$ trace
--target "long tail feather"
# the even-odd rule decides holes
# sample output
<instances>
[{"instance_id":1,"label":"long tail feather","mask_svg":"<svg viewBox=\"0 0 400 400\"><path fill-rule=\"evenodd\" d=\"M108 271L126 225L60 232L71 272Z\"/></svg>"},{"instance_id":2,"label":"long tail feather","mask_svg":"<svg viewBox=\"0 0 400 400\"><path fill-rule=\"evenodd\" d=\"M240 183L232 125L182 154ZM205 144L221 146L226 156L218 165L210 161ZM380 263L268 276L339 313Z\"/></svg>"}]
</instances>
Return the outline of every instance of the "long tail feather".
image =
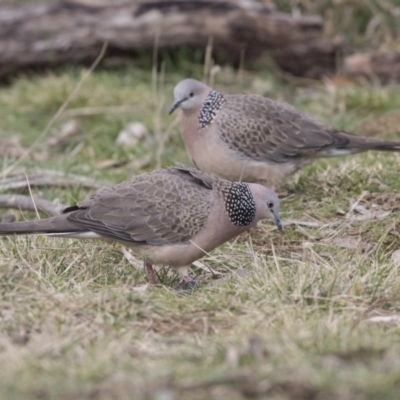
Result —
<instances>
[{"instance_id":1,"label":"long tail feather","mask_svg":"<svg viewBox=\"0 0 400 400\"><path fill-rule=\"evenodd\" d=\"M324 152L326 156L338 156L347 155L369 151L385 151L396 152L400 151L400 141L387 141L367 138L350 134L346 132L338 132L334 135L337 142L334 147L326 148Z\"/></svg>"},{"instance_id":2,"label":"long tail feather","mask_svg":"<svg viewBox=\"0 0 400 400\"><path fill-rule=\"evenodd\" d=\"M85 229L79 227L74 224L68 220L66 214L58 216L41 220L28 221L9 223L0 223L0 236L15 235L42 234L55 234L72 233L85 232Z\"/></svg>"}]
</instances>

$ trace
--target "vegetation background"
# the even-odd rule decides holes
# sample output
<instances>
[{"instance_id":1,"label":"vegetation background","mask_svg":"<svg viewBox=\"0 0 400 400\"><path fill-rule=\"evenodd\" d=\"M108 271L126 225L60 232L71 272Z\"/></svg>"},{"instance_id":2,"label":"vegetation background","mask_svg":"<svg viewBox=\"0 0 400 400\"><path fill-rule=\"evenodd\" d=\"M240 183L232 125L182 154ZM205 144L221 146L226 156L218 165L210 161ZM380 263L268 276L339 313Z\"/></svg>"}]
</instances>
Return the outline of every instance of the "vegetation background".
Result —
<instances>
[{"instance_id":1,"label":"vegetation background","mask_svg":"<svg viewBox=\"0 0 400 400\"><path fill-rule=\"evenodd\" d=\"M191 292L176 290L176 276L162 270L158 274L163 285L155 289L148 288L143 270L128 263L119 245L39 237L1 238L0 243L0 398L5 399L153 399L157 400L194 399L358 399L399 399L400 387L400 269L399 154L370 153L351 157L318 161L293 178L284 188L287 194L282 201L282 218L287 222L282 236L269 222L214 251L192 269L199 285ZM174 84L185 77L203 78L203 56L181 49L178 57L165 58L160 70L153 69L152 56L145 54L121 68L111 68L106 60L90 75L87 68L71 66L15 76L10 83L0 86L0 137L2 141L1 170L6 171L28 147L30 155L19 164L19 170L29 175L33 170L60 171L93 179L98 186L115 183L142 172L188 160L179 133L179 116L168 117ZM322 81L306 81L288 76L274 68L236 71L229 65L221 65L212 77L215 87L222 91L255 93L288 102L309 115L332 126L366 135L390 138L400 137L400 86L357 81L336 77ZM284 12L322 15L326 36L342 35L359 50L374 48L400 50L400 1L383 0L276 0L276 7ZM75 183L65 186L31 187L32 196L70 204L87 196L93 189ZM116 144L117 135L131 122L141 122L148 131L131 149ZM45 128L78 84L83 85L49 130ZM36 213L3 211L20 219L34 218ZM28 194L26 188L11 192ZM24 1L6 1L15 5Z\"/></svg>"}]
</instances>

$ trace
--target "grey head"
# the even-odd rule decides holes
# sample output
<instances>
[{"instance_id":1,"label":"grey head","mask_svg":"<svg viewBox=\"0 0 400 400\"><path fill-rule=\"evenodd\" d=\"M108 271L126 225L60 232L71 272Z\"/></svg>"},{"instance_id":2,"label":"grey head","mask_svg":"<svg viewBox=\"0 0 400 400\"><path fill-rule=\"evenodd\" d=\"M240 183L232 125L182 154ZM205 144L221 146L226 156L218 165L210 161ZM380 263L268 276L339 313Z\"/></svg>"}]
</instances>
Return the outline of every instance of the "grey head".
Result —
<instances>
[{"instance_id":1,"label":"grey head","mask_svg":"<svg viewBox=\"0 0 400 400\"><path fill-rule=\"evenodd\" d=\"M223 189L225 200L225 208L232 223L237 226L243 227L255 225L260 219L271 219L280 231L282 231L282 225L279 217L280 205L279 200L275 192L259 184L253 184L234 182Z\"/></svg>"},{"instance_id":2,"label":"grey head","mask_svg":"<svg viewBox=\"0 0 400 400\"><path fill-rule=\"evenodd\" d=\"M189 110L200 109L208 95L213 89L199 81L192 79L184 79L177 84L174 89L174 102L172 106L169 111L169 114L172 114L178 107L184 110Z\"/></svg>"}]
</instances>

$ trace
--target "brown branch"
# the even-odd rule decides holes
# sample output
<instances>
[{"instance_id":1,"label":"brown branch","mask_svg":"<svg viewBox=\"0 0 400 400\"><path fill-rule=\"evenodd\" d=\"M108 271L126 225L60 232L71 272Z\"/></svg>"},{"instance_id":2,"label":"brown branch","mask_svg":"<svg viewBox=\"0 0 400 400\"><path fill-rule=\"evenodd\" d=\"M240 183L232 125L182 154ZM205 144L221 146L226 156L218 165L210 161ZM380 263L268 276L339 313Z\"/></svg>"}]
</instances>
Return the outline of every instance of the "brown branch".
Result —
<instances>
[{"instance_id":1,"label":"brown branch","mask_svg":"<svg viewBox=\"0 0 400 400\"><path fill-rule=\"evenodd\" d=\"M67 0L16 7L0 7L0 77L4 77L15 70L30 67L37 67L89 60L96 56L105 41L109 44L109 53L135 54L139 51L152 51L156 40L158 50L183 46L204 50L212 40L212 58L235 61L271 55L282 69L298 76L319 77L334 71L338 52L342 44L331 42L323 37L321 17L313 16L293 16L275 11L268 7L252 0L243 1L237 0L178 0L166 1L144 0L110 4L92 4Z\"/></svg>"},{"instance_id":2,"label":"brown branch","mask_svg":"<svg viewBox=\"0 0 400 400\"><path fill-rule=\"evenodd\" d=\"M0 208L4 208L15 209L26 211L35 211L37 210L45 212L51 216L59 215L66 206L62 204L58 204L47 200L34 198L29 197L31 196L8 194L10 195L0 195Z\"/></svg>"},{"instance_id":3,"label":"brown branch","mask_svg":"<svg viewBox=\"0 0 400 400\"><path fill-rule=\"evenodd\" d=\"M96 56L104 43L108 42L108 55L136 55L145 52L152 54L155 50L174 49L183 46L205 52L207 73L213 61L220 62L230 61L242 66L244 60L267 60L270 56L281 69L294 75L309 78L319 78L337 73L337 64L345 53L344 72L358 76L375 77L384 82L400 82L400 55L395 53L373 52L367 55L359 54L350 55L352 47L340 40L329 40L323 36L322 19L318 16L295 16L279 12L254 0L157 0L140 0L105 4L81 1L61 0L51 2L13 7L0 6L0 79L17 70L36 67L46 67L68 63L87 62Z\"/></svg>"},{"instance_id":4,"label":"brown branch","mask_svg":"<svg viewBox=\"0 0 400 400\"><path fill-rule=\"evenodd\" d=\"M104 185L99 185L94 179L76 175L69 175L65 176L65 173L56 171L46 170L37 170L29 175L21 174L23 173L16 174L8 178L0 179L0 191L6 191L30 187L45 186L71 186L78 185L90 189L102 187Z\"/></svg>"}]
</instances>

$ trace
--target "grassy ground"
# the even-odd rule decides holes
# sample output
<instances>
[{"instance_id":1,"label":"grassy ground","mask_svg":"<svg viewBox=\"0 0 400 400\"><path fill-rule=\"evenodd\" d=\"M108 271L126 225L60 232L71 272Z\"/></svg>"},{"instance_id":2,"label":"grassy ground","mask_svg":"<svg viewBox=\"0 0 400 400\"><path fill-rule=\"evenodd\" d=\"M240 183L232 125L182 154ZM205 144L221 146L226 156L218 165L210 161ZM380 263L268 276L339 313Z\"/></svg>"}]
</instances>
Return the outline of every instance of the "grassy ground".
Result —
<instances>
[{"instance_id":1,"label":"grassy ground","mask_svg":"<svg viewBox=\"0 0 400 400\"><path fill-rule=\"evenodd\" d=\"M201 262L219 272L217 280L201 269L193 268L199 284L192 293L174 290L174 278L161 271L162 288L147 289L145 274L122 258L120 246L37 237L0 239L0 398L5 399L154 399L159 400L245 398L290 399L397 399L400 388L400 267L391 256L400 247L399 176L400 154L373 153L318 162L301 172L285 187L292 193L282 200L282 218L288 222L282 236L268 223L214 251ZM134 174L179 161L188 162L179 134L178 117L167 116L174 85L184 76L170 72L156 84L150 73L133 68L111 72L100 69L90 76L65 112L20 167L26 172L38 167L93 177L99 182L118 182ZM255 74L245 73L239 78L230 68L224 68L214 77L218 90L257 93L288 102L312 116L331 125L351 131L400 107L399 88L314 83L308 87L265 71ZM85 72L81 70L64 70L38 77L20 77L7 87L0 87L0 138L19 136L23 146L30 147ZM32 188L33 195L69 204L88 195L90 190L75 186L71 187ZM131 121L141 121L150 132L134 149L123 149L114 144L118 132ZM50 148L46 139L57 136L63 124L74 118L80 127L75 136ZM396 114L391 114L392 125L381 136L395 137L399 132ZM4 156L1 169L9 167L16 159ZM35 217L33 213L11 212L19 219ZM201 70L193 68L190 75L201 78ZM121 163L104 169L109 160Z\"/></svg>"}]
</instances>

